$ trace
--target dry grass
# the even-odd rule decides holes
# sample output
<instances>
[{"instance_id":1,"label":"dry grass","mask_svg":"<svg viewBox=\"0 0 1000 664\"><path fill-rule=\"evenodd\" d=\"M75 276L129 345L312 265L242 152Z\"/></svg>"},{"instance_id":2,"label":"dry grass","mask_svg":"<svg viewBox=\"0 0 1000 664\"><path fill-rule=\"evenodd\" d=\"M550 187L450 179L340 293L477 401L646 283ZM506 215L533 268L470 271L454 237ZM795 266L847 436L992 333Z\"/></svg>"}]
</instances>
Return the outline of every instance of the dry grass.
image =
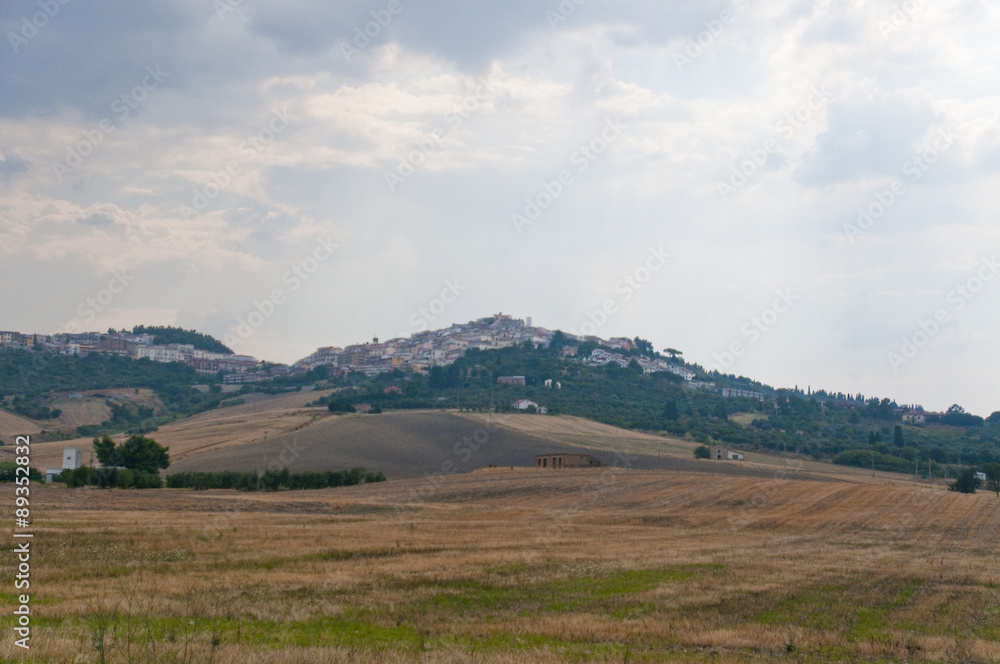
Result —
<instances>
[{"instance_id":1,"label":"dry grass","mask_svg":"<svg viewBox=\"0 0 1000 664\"><path fill-rule=\"evenodd\" d=\"M38 488L33 499L36 533L32 585L36 631L29 662L98 661L92 640L103 615L108 643L176 654L187 645L194 659L140 658L131 661L296 662L493 662L996 661L1000 656L1000 564L997 559L1000 500L988 494L965 496L930 487L774 480L704 474L604 471L491 471L451 477L443 481L413 480L322 491L266 494L173 491L134 492ZM7 638L0 646L0 658L20 656ZM11 571L3 569L3 589L13 589ZM109 650L109 661L126 661L120 650Z\"/></svg>"},{"instance_id":2,"label":"dry grass","mask_svg":"<svg viewBox=\"0 0 1000 664\"><path fill-rule=\"evenodd\" d=\"M0 437L5 443L12 444L15 437L19 435L27 435L40 433L41 429L36 422L2 409L0 409Z\"/></svg>"}]
</instances>

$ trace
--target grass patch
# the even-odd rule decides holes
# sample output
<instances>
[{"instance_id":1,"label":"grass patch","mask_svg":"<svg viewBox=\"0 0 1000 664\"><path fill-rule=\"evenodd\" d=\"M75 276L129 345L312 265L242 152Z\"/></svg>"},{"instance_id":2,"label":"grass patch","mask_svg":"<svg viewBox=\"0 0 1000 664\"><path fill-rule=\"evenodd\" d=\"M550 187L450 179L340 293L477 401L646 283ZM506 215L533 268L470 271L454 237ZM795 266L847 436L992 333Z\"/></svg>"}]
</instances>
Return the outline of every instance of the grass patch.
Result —
<instances>
[{"instance_id":1,"label":"grass patch","mask_svg":"<svg viewBox=\"0 0 1000 664\"><path fill-rule=\"evenodd\" d=\"M812 587L784 598L775 606L756 615L756 622L767 625L792 625L810 629L841 632L850 642L868 641L888 638L895 614L905 608L911 602L919 587L919 581L894 579L882 579L875 583L866 584L863 580Z\"/></svg>"},{"instance_id":2,"label":"grass patch","mask_svg":"<svg viewBox=\"0 0 1000 664\"><path fill-rule=\"evenodd\" d=\"M415 610L420 613L430 611L466 614L490 614L498 612L515 612L521 615L558 612L589 612L607 614L623 617L629 615L647 615L655 609L651 603L636 601L635 596L655 588L664 583L683 581L694 578L698 573L722 567L715 565L693 565L647 570L624 570L593 577L574 577L533 582L511 586L501 586L472 581L453 583L428 599L417 603Z\"/></svg>"}]
</instances>

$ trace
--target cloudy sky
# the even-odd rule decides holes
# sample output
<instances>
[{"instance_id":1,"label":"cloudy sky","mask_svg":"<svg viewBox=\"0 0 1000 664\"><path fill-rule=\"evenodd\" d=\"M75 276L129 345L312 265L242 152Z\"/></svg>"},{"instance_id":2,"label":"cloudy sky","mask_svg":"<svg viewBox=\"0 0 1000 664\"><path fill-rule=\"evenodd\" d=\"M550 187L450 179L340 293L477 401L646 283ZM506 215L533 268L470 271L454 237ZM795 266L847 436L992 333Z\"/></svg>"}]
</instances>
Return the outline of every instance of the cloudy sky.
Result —
<instances>
[{"instance_id":1,"label":"cloudy sky","mask_svg":"<svg viewBox=\"0 0 1000 664\"><path fill-rule=\"evenodd\" d=\"M276 361L294 361L320 346L387 338L505 311L551 329L642 337L682 350L688 360L773 384L859 392L942 410L955 402L983 416L1000 409L999 279L1000 127L998 92L1000 8L980 0L719 1L587 0L409 0L161 1L4 0L0 16L0 328L42 333L168 323L238 340L236 350Z\"/></svg>"}]
</instances>

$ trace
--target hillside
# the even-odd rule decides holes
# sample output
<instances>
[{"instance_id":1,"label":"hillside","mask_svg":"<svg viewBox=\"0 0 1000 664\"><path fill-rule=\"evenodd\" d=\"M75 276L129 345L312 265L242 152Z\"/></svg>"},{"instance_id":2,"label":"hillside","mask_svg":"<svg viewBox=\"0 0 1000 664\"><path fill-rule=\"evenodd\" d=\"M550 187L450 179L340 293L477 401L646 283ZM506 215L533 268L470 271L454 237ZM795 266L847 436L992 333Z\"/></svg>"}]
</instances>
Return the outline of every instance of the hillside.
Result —
<instances>
[{"instance_id":1,"label":"hillside","mask_svg":"<svg viewBox=\"0 0 1000 664\"><path fill-rule=\"evenodd\" d=\"M42 430L38 423L2 409L0 409L0 439L9 444L13 444L15 436L22 435L37 434Z\"/></svg>"}]
</instances>

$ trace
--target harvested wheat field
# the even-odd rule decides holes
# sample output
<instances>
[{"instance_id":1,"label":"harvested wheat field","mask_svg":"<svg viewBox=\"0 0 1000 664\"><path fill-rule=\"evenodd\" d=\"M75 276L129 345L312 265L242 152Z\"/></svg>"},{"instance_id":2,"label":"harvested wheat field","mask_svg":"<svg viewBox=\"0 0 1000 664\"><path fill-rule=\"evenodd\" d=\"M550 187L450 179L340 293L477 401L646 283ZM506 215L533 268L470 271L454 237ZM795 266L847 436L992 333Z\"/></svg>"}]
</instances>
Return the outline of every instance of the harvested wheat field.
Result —
<instances>
[{"instance_id":1,"label":"harvested wheat field","mask_svg":"<svg viewBox=\"0 0 1000 664\"><path fill-rule=\"evenodd\" d=\"M961 495L936 486L894 486L834 481L821 482L606 468L574 471L491 470L445 478L400 481L318 491L269 493L35 489L32 502L35 528L31 592L35 630L27 657L5 638L0 655L33 662L179 662L258 663L353 662L723 662L996 661L1000 658L1000 561L1000 499L991 494ZM13 588L13 571L4 566L4 590Z\"/></svg>"}]
</instances>

